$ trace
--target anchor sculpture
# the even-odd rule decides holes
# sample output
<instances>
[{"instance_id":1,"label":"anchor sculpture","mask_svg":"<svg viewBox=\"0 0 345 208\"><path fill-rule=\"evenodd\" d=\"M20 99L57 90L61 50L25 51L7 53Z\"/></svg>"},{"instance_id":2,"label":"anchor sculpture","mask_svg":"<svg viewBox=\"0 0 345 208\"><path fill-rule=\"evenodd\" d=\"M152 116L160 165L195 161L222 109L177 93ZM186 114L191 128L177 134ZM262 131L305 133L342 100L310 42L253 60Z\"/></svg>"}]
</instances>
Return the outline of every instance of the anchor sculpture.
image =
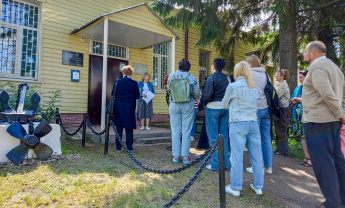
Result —
<instances>
[{"instance_id":1,"label":"anchor sculpture","mask_svg":"<svg viewBox=\"0 0 345 208\"><path fill-rule=\"evenodd\" d=\"M18 95L19 102L17 102L17 108L15 112L11 107L10 108L9 101L10 98L8 94L5 90L0 94L0 102L2 109L5 112L0 112L0 119L4 122L6 122L11 123L16 121L22 123L29 123L29 121L31 121L35 119L41 118L41 115L39 113L35 113L38 107L40 101L40 97L36 92L32 95L31 99L31 103L29 107L28 107L24 113L24 109L23 111L26 92L29 88L29 86L27 83L23 83L18 86Z\"/></svg>"},{"instance_id":2,"label":"anchor sculpture","mask_svg":"<svg viewBox=\"0 0 345 208\"><path fill-rule=\"evenodd\" d=\"M10 97L6 91L3 91L0 95L0 103L2 108L4 112L0 112L0 117L2 120L11 124L6 131L12 136L20 140L20 145L14 148L9 152L6 155L7 158L14 163L18 164L22 162L27 155L29 151L29 149L33 149L37 157L41 160L47 160L51 156L53 152L52 148L45 144L40 142L40 138L46 136L52 129L48 122L42 120L34 130L33 120L41 117L40 113L35 113L38 107L40 100L40 96L36 93L33 94L31 98L31 103L29 107L24 111L24 104L26 93L29 88L29 84L25 83L18 86L18 97L16 107L16 112L10 107L9 102ZM28 124L28 134L26 131L21 124Z\"/></svg>"}]
</instances>

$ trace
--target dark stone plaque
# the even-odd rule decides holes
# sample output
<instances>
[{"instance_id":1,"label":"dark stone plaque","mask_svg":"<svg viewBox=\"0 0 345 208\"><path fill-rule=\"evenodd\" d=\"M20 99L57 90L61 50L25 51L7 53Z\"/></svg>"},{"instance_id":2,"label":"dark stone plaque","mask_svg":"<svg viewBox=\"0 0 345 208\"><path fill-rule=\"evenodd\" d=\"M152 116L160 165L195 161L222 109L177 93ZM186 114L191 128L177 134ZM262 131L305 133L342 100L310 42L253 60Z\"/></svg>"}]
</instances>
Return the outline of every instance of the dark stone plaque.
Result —
<instances>
[{"instance_id":1,"label":"dark stone plaque","mask_svg":"<svg viewBox=\"0 0 345 208\"><path fill-rule=\"evenodd\" d=\"M77 66L82 67L83 65L83 53L72 52L70 51L63 50L62 53L62 64L67 65Z\"/></svg>"}]
</instances>

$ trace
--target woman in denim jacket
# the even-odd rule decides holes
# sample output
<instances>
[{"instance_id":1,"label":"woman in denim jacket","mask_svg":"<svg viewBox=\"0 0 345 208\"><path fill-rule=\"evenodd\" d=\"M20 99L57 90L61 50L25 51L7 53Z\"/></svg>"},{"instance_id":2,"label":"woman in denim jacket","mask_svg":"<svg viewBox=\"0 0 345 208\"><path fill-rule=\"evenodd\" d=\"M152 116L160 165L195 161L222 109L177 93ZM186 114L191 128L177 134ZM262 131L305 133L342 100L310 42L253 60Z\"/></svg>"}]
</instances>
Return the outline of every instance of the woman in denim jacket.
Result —
<instances>
[{"instance_id":1,"label":"woman in denim jacket","mask_svg":"<svg viewBox=\"0 0 345 208\"><path fill-rule=\"evenodd\" d=\"M145 120L146 118L146 130L151 130L149 126L150 119L153 117L153 113L152 100L148 103L147 103L141 98L145 98L148 96L146 95L150 90L154 95L155 93L153 84L149 81L151 77L151 76L147 71L143 76L142 81L138 82L139 92L140 90L140 96L138 100L137 111L137 119L141 121L141 126L140 130L144 130L144 126Z\"/></svg>"},{"instance_id":2,"label":"woman in denim jacket","mask_svg":"<svg viewBox=\"0 0 345 208\"><path fill-rule=\"evenodd\" d=\"M247 62L242 61L235 65L234 71L234 75L236 82L229 84L226 90L224 97L222 101L224 108L229 107L229 121L230 125L229 132L231 151L230 161L231 163L231 184L225 187L227 192L235 196L239 196L242 189L243 175L243 152L246 144L249 153L253 171L254 183L249 186L259 195L262 194L263 182L264 182L263 169L263 158L262 154L260 132L257 120L257 109L258 91L255 87L253 76L250 66Z\"/></svg>"}]
</instances>

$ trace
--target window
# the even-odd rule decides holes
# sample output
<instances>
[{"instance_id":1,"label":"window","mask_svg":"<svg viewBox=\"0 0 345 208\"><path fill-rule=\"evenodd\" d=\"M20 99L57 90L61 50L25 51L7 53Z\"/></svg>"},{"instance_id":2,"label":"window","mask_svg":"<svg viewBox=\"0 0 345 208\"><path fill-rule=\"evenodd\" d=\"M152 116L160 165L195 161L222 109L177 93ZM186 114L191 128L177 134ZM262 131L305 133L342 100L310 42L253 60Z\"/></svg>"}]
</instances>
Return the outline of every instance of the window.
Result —
<instances>
[{"instance_id":1,"label":"window","mask_svg":"<svg viewBox=\"0 0 345 208\"><path fill-rule=\"evenodd\" d=\"M200 87L204 86L205 82L205 78L207 77L208 65L209 54L206 52L199 51L199 85Z\"/></svg>"},{"instance_id":2,"label":"window","mask_svg":"<svg viewBox=\"0 0 345 208\"><path fill-rule=\"evenodd\" d=\"M39 23L40 21L39 6L23 1L2 0L1 4L0 41L0 77L38 80L39 55L39 50L38 46L39 36Z\"/></svg>"},{"instance_id":3,"label":"window","mask_svg":"<svg viewBox=\"0 0 345 208\"><path fill-rule=\"evenodd\" d=\"M169 71L170 73L170 46L171 42L166 43L154 46L153 51L153 71L152 78L154 86L159 89L163 89L165 88L164 83L165 78L168 73Z\"/></svg>"},{"instance_id":4,"label":"window","mask_svg":"<svg viewBox=\"0 0 345 208\"><path fill-rule=\"evenodd\" d=\"M108 44L108 56L114 58L128 60L129 58L129 48L127 47L117 45L113 44ZM90 53L96 55L103 55L103 44L102 42L94 41L90 41Z\"/></svg>"}]
</instances>

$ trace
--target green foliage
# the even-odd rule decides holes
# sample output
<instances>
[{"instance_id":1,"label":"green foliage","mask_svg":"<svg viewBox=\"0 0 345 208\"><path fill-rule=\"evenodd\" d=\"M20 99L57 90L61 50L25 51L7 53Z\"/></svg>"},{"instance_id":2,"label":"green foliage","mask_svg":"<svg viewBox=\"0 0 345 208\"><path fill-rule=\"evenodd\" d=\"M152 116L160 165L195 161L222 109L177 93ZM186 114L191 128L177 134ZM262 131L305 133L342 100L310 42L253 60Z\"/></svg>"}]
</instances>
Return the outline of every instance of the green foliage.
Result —
<instances>
[{"instance_id":1,"label":"green foliage","mask_svg":"<svg viewBox=\"0 0 345 208\"><path fill-rule=\"evenodd\" d=\"M60 105L56 104L61 101L57 99L62 98L61 94L61 90L57 90L53 91L48 91L48 96L46 97L50 98L42 105L42 107L39 106L38 113L39 111L42 115L42 118L46 120L47 122L51 122L52 120L56 120L56 108L60 106Z\"/></svg>"},{"instance_id":2,"label":"green foliage","mask_svg":"<svg viewBox=\"0 0 345 208\"><path fill-rule=\"evenodd\" d=\"M56 119L56 108L60 106L56 103L60 102L59 98L61 98L61 90L56 90L54 91L48 91L48 93L43 96L48 98L46 102L44 104L41 99L41 101L36 111L37 113L41 113L42 117L43 120L44 118L47 122L51 122L51 121ZM16 110L16 103L18 96L18 86L17 86L11 82L8 82L4 83L0 82L0 93L4 90L9 94L10 100L9 98L9 103L10 107L14 110ZM40 88L40 86L35 85L31 86L30 86L26 93L26 95L24 103L24 110L28 108L30 106L31 102L31 98L34 93ZM0 112L2 112L1 105L0 107Z\"/></svg>"},{"instance_id":3,"label":"green foliage","mask_svg":"<svg viewBox=\"0 0 345 208\"><path fill-rule=\"evenodd\" d=\"M234 51L237 42L251 43L260 48L256 51L250 52L260 55L263 63L267 62L270 53L275 66L279 65L279 30L283 30L286 22L292 21L296 21L297 26L296 31L298 35L297 44L299 64L301 68L306 68L303 58L304 44L317 39L324 41L328 51L327 56L342 67L345 65L345 29L344 6L343 1L321 0L304 0L288 1L282 0L268 1L246 0L217 0L211 1L189 0L156 0L151 5L156 12L165 18L166 23L175 28L180 28L186 31L190 26L200 28L200 38L195 46L202 47L212 44L216 47L221 57L227 61L228 70L231 71L234 65ZM292 7L292 14L287 14L287 10L286 6ZM243 31L243 27L248 27L252 27L250 31Z\"/></svg>"}]
</instances>

